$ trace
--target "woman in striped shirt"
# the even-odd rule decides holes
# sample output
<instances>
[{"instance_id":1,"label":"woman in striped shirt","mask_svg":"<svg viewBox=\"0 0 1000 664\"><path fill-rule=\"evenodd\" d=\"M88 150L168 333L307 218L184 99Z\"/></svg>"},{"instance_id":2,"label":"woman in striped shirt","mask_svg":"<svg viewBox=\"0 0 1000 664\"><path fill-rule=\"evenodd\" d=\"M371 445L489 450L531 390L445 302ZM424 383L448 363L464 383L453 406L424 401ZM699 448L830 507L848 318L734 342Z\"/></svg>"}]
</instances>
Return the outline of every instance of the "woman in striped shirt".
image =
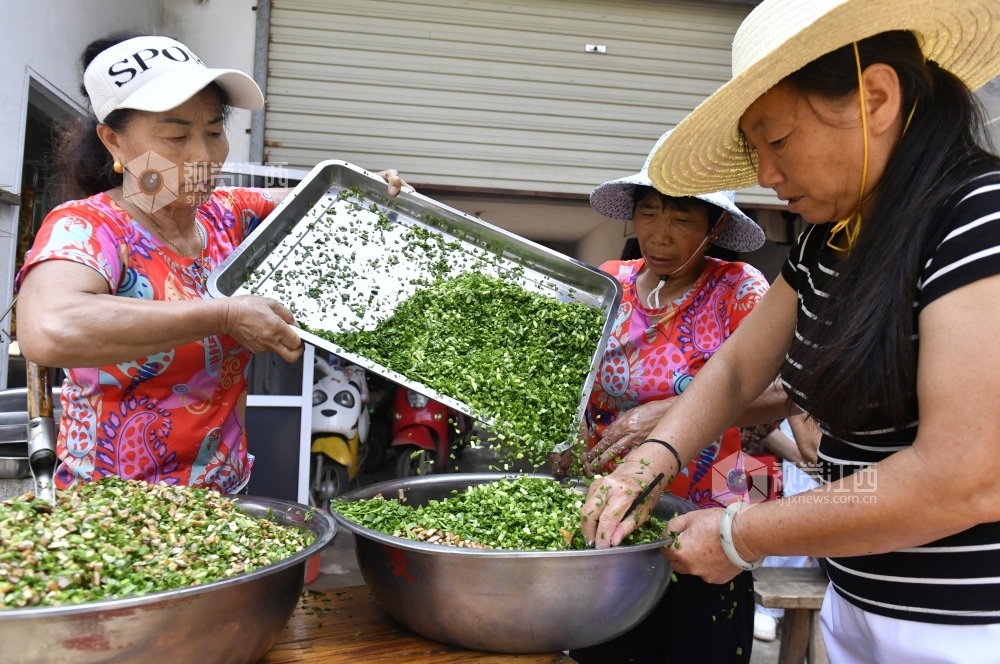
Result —
<instances>
[{"instance_id":1,"label":"woman in striped shirt","mask_svg":"<svg viewBox=\"0 0 1000 664\"><path fill-rule=\"evenodd\" d=\"M928 4L919 13L902 0L767 0L749 16L734 43L734 80L717 93L733 108L748 163L733 155L727 178L743 167L811 224L794 246L778 280L743 324L712 358L651 433L652 439L607 478L595 482L583 511L583 534L599 546L620 541L635 525L614 516L627 508L640 483L662 471L672 475L741 413L778 373L795 408L813 416L824 433L818 455L825 486L789 499L752 506L696 511L671 521L680 547L664 550L676 570L722 584L768 555L826 556L831 583L821 616L831 662L995 662L1000 660L1000 360L1000 160L984 147L984 123L970 88L999 73L1000 6L996 3ZM682 168L724 154L704 146L733 137L712 98L677 128L650 169L654 185L670 195L694 194ZM737 57L773 64L839 35L839 39L739 105L733 90L764 69ZM747 54L765 18L780 19L782 8L801 20L771 32L776 57ZM928 24L866 35L888 20ZM671 161L671 154L696 155L689 162ZM850 22L834 6L853 10ZM804 12L818 12L811 22L801 19ZM711 110L712 122L698 123Z\"/></svg>"}]
</instances>

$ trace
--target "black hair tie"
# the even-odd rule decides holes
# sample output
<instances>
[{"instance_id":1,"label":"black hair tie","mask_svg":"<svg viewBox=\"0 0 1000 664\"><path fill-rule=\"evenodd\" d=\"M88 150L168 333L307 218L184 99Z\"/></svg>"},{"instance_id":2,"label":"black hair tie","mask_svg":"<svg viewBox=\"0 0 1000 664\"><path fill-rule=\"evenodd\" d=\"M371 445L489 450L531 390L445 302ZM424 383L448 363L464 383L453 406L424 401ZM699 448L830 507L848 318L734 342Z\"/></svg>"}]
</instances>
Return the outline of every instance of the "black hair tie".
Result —
<instances>
[{"instance_id":1,"label":"black hair tie","mask_svg":"<svg viewBox=\"0 0 1000 664\"><path fill-rule=\"evenodd\" d=\"M655 443L663 446L672 453L677 463L677 473L683 470L684 466L681 461L679 454L675 448L669 443L662 440L649 438L645 440L643 444L648 443Z\"/></svg>"}]
</instances>

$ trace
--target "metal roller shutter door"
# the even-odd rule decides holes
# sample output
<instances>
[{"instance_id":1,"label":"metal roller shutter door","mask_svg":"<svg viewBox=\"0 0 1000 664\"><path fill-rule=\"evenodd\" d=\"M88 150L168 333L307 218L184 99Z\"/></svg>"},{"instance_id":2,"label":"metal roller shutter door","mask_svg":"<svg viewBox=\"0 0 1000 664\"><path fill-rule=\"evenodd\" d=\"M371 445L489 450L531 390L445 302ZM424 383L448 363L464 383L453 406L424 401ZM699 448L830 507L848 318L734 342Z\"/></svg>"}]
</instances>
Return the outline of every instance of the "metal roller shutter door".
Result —
<instances>
[{"instance_id":1,"label":"metal roller shutter door","mask_svg":"<svg viewBox=\"0 0 1000 664\"><path fill-rule=\"evenodd\" d=\"M266 159L305 169L324 159L339 158L371 168L397 167L413 183L481 189L583 194L602 181L637 170L655 139L729 78L731 38L750 8L720 4L630 0L600 2L583 0L436 0L432 5L404 0L272 0L265 135ZM586 53L585 44L606 44L607 54Z\"/></svg>"}]
</instances>

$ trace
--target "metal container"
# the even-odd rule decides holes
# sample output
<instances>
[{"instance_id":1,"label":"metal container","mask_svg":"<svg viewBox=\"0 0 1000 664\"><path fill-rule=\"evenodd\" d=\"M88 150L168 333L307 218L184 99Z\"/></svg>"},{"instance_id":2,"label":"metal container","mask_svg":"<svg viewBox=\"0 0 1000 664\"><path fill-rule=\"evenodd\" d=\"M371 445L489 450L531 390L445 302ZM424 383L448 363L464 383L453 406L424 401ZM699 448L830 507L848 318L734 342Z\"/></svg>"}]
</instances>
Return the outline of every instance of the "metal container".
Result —
<instances>
[{"instance_id":1,"label":"metal container","mask_svg":"<svg viewBox=\"0 0 1000 664\"><path fill-rule=\"evenodd\" d=\"M544 552L481 550L447 547L385 535L363 527L334 513L339 524L354 533L359 565L370 591L389 615L418 634L437 641L476 650L512 653L540 653L587 647L620 636L645 618L660 600L670 581L671 568L659 552L663 542L601 550ZM354 502L380 494L393 499L402 488L408 504L416 506L450 496L452 491L501 479L504 474L446 474L385 482L348 493L341 499ZM663 520L695 508L693 503L665 494L653 512Z\"/></svg>"},{"instance_id":2,"label":"metal container","mask_svg":"<svg viewBox=\"0 0 1000 664\"><path fill-rule=\"evenodd\" d=\"M238 504L248 515L262 519L270 508L276 522L312 532L316 538L310 546L287 559L249 573L202 585L136 597L59 607L0 610L0 663L51 663L68 664L106 662L201 662L245 664L258 661L270 648L293 612L303 588L306 562L332 540L337 526L328 514L316 511L306 522L307 507L286 501L255 497L239 497Z\"/></svg>"},{"instance_id":3,"label":"metal container","mask_svg":"<svg viewBox=\"0 0 1000 664\"><path fill-rule=\"evenodd\" d=\"M26 388L14 388L0 391L0 479L20 479L30 476L27 464L28 454L28 397ZM62 412L59 398L60 390L56 388L53 392L53 400L55 407L54 417L57 425Z\"/></svg>"},{"instance_id":4,"label":"metal container","mask_svg":"<svg viewBox=\"0 0 1000 664\"><path fill-rule=\"evenodd\" d=\"M0 480L17 480L24 479L30 476L30 470L27 456L0 456Z\"/></svg>"},{"instance_id":5,"label":"metal container","mask_svg":"<svg viewBox=\"0 0 1000 664\"><path fill-rule=\"evenodd\" d=\"M344 321L346 330L371 329L393 312L398 304L416 290L413 280L434 278L422 263L399 255L399 263L389 267L384 252L410 228L418 227L440 235L458 249L448 256L454 259L452 274L473 270L490 273L534 291L566 301L575 301L603 311L605 320L599 345L594 349L589 374L581 384L577 423L582 421L587 401L623 294L618 280L582 263L411 191L389 198L385 180L345 161L326 161L318 164L265 221L211 274L207 289L216 297L247 293L251 288L292 308L298 320L313 329L334 330L331 321ZM304 257L320 251L330 265L366 266L342 294L349 300L320 303L307 294L316 281L304 266L295 264ZM304 340L469 415L474 415L466 404L312 334L299 331ZM374 202L391 223L389 231L376 231L377 214L367 209ZM297 284L288 290L276 287L274 273L281 269L284 284ZM340 193L355 187L359 197L340 198ZM484 255L492 265L484 267ZM512 269L522 276L511 276ZM357 303L368 303L361 310Z\"/></svg>"}]
</instances>

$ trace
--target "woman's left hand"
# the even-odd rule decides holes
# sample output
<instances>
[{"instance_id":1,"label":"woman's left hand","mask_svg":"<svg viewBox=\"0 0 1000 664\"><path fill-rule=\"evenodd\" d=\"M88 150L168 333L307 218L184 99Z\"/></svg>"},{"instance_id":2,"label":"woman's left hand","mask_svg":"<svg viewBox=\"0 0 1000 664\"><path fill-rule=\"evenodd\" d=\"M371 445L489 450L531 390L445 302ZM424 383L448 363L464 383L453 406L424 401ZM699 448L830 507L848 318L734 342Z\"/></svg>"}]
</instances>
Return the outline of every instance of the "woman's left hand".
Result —
<instances>
[{"instance_id":1,"label":"woman's left hand","mask_svg":"<svg viewBox=\"0 0 1000 664\"><path fill-rule=\"evenodd\" d=\"M596 446L585 454L584 459L589 468L600 469L624 455L626 451L640 446L647 440L651 431L661 420L676 398L676 397L651 401L630 409L618 417L608 428Z\"/></svg>"},{"instance_id":2,"label":"woman's left hand","mask_svg":"<svg viewBox=\"0 0 1000 664\"><path fill-rule=\"evenodd\" d=\"M388 169L377 174L388 181L388 193L391 198L399 194L401 190L414 191L416 190L403 180L395 169ZM285 188L278 188L270 187L266 189L276 205L279 204L293 192L294 188L289 187Z\"/></svg>"},{"instance_id":3,"label":"woman's left hand","mask_svg":"<svg viewBox=\"0 0 1000 664\"><path fill-rule=\"evenodd\" d=\"M646 460L635 460L630 457L608 476L600 477L590 484L586 500L581 509L581 531L586 542L600 549L617 546L647 519L665 486L661 481L628 518L622 521L622 517L638 495L642 493L655 478L657 473Z\"/></svg>"},{"instance_id":4,"label":"woman's left hand","mask_svg":"<svg viewBox=\"0 0 1000 664\"><path fill-rule=\"evenodd\" d=\"M729 581L742 571L732 564L722 550L719 533L720 521L725 510L718 508L696 510L674 518L668 523L667 532L676 532L679 546L671 545L661 549L661 554L670 561L675 572L683 574L692 574L700 577L708 583L719 584Z\"/></svg>"},{"instance_id":5,"label":"woman's left hand","mask_svg":"<svg viewBox=\"0 0 1000 664\"><path fill-rule=\"evenodd\" d=\"M571 449L561 453L553 452L548 454L548 460L550 464L550 471L553 476L558 478L567 477L571 468L574 456L574 450Z\"/></svg>"},{"instance_id":6,"label":"woman's left hand","mask_svg":"<svg viewBox=\"0 0 1000 664\"><path fill-rule=\"evenodd\" d=\"M411 192L416 190L403 180L399 175L398 171L394 169L390 169L381 171L377 174L388 181L388 192L389 196L397 196L401 191L405 190Z\"/></svg>"}]
</instances>

